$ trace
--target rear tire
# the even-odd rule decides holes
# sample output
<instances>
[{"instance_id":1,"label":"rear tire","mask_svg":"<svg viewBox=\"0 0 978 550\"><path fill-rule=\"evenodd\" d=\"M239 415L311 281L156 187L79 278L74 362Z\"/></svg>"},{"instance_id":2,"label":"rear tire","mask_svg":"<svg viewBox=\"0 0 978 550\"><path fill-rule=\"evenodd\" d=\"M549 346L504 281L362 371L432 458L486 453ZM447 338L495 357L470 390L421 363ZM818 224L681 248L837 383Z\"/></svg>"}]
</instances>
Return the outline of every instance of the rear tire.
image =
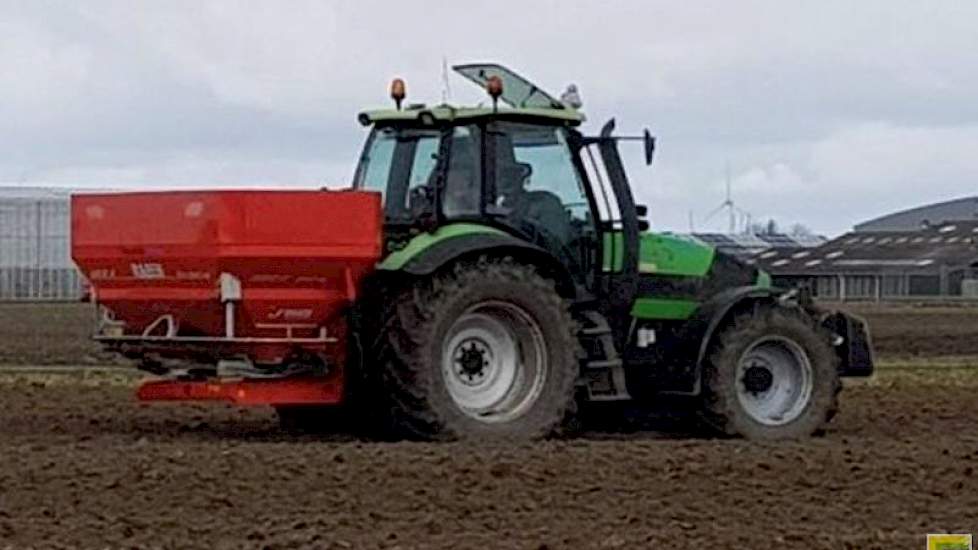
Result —
<instances>
[{"instance_id":1,"label":"rear tire","mask_svg":"<svg viewBox=\"0 0 978 550\"><path fill-rule=\"evenodd\" d=\"M749 439L770 440L804 438L820 432L835 414L841 385L838 373L838 359L824 331L802 313L784 309L767 308L753 314L738 317L731 326L719 335L719 340L704 370L704 417L709 424L725 435L739 435Z\"/></svg>"},{"instance_id":2,"label":"rear tire","mask_svg":"<svg viewBox=\"0 0 978 550\"><path fill-rule=\"evenodd\" d=\"M575 328L566 303L556 292L552 282L541 277L533 268L507 260L481 259L478 263L457 265L452 272L403 292L396 301L384 330L382 386L390 409L389 425L400 436L419 439L529 439L546 437L560 431L575 410L574 391L578 373Z\"/></svg>"}]
</instances>

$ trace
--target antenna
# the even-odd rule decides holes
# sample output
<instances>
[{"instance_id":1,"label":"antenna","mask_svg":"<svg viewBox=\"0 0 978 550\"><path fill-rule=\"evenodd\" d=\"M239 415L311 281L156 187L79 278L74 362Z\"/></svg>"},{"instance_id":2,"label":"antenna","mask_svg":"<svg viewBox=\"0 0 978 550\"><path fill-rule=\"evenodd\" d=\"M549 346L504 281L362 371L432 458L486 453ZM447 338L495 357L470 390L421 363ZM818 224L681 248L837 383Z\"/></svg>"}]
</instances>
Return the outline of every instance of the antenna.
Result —
<instances>
[{"instance_id":1,"label":"antenna","mask_svg":"<svg viewBox=\"0 0 978 550\"><path fill-rule=\"evenodd\" d=\"M729 233L734 234L736 227L736 216L735 207L732 198L731 189L730 166L728 161L725 166L726 199L723 203L728 207L729 221Z\"/></svg>"},{"instance_id":2,"label":"antenna","mask_svg":"<svg viewBox=\"0 0 978 550\"><path fill-rule=\"evenodd\" d=\"M447 57L442 56L442 103L447 104L451 98L451 91L449 77Z\"/></svg>"}]
</instances>

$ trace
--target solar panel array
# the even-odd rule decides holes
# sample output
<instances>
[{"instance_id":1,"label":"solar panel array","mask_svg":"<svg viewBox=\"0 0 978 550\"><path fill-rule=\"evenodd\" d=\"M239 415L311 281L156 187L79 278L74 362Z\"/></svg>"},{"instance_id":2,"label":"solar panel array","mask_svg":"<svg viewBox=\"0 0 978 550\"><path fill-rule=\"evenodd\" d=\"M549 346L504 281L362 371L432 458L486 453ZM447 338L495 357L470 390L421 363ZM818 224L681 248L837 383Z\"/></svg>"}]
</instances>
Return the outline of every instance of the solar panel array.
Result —
<instances>
[{"instance_id":1,"label":"solar panel array","mask_svg":"<svg viewBox=\"0 0 978 550\"><path fill-rule=\"evenodd\" d=\"M746 259L768 250L793 250L809 248L820 246L826 242L826 238L815 235L792 235L779 233L769 234L745 234L701 233L695 233L688 236L697 241L711 246L723 252Z\"/></svg>"}]
</instances>

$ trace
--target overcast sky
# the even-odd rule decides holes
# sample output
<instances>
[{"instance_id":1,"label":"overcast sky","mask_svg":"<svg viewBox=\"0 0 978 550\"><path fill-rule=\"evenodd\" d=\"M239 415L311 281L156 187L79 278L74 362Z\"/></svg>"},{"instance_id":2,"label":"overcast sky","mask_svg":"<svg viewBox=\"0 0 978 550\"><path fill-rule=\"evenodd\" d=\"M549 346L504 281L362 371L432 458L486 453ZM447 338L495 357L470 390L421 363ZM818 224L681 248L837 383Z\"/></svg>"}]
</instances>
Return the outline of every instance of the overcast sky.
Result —
<instances>
[{"instance_id":1,"label":"overcast sky","mask_svg":"<svg viewBox=\"0 0 978 550\"><path fill-rule=\"evenodd\" d=\"M613 115L622 131L636 132L646 125L660 138L656 161L650 170L630 154L630 173L639 198L649 204L656 228L687 230L691 211L697 230L724 230L725 217L705 218L724 198L724 166L729 163L735 203L758 220L773 217L784 225L802 223L831 236L862 220L901 208L978 193L978 2L830 1L809 2L543 1L212 1L84 1L0 0L0 183L125 188L193 186L343 186L349 182L364 133L354 117L361 108L388 106L387 87L393 75L406 79L410 102L440 102L442 95L441 62L496 61L511 66L558 95L570 81L579 85L592 132ZM454 76L449 84L454 102L481 102L481 92Z\"/></svg>"}]
</instances>

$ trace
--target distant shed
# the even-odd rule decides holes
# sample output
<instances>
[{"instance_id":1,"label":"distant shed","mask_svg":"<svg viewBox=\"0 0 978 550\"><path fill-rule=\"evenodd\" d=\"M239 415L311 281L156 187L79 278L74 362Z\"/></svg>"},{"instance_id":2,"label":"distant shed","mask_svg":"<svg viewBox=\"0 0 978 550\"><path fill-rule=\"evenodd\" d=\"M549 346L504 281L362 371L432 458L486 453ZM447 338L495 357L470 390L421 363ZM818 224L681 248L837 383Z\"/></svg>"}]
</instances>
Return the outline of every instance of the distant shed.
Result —
<instances>
[{"instance_id":1,"label":"distant shed","mask_svg":"<svg viewBox=\"0 0 978 550\"><path fill-rule=\"evenodd\" d=\"M772 249L756 255L752 261L773 275L776 284L793 287L807 287L820 298L834 300L883 300L949 297L978 297L978 219L943 223L914 230L855 231L845 234L816 248L785 253Z\"/></svg>"},{"instance_id":2,"label":"distant shed","mask_svg":"<svg viewBox=\"0 0 978 550\"><path fill-rule=\"evenodd\" d=\"M0 301L43 301L78 300L82 294L82 280L70 257L70 238L69 191L57 189L14 187L0 187Z\"/></svg>"}]
</instances>

